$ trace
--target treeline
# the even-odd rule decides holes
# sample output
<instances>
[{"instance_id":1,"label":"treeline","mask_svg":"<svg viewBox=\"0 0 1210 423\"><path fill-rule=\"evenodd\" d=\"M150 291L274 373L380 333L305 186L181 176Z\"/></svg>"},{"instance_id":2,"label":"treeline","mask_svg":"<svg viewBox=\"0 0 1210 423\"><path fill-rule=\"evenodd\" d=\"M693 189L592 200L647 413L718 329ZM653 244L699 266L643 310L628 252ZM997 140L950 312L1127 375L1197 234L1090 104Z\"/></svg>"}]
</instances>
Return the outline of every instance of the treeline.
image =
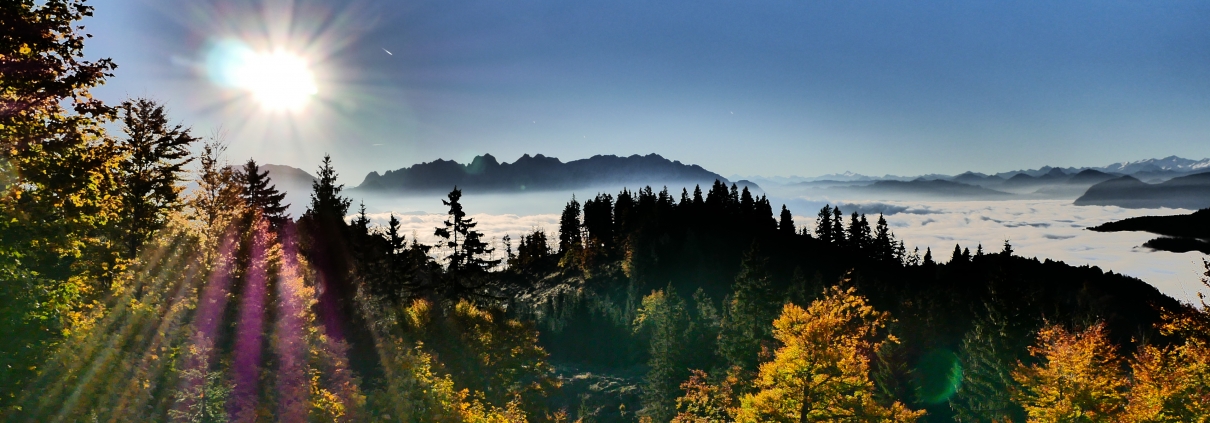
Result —
<instances>
[{"instance_id":1,"label":"treeline","mask_svg":"<svg viewBox=\"0 0 1210 423\"><path fill-rule=\"evenodd\" d=\"M871 226L868 217L825 206L814 221L798 227L788 209L775 216L767 199L717 182L708 192L682 190L679 201L667 192L646 188L599 195L582 203L572 198L561 215L557 246L545 244L546 234L539 230L523 237L523 246L499 277L514 280L519 290L509 310L540 323L542 344L552 355L552 362L587 372L610 371L636 379L642 395L627 401L583 391L574 417L604 421L626 421L640 416L666 422L679 415L682 421L798 421L806 412L808 421L910 419L929 421L1026 421L1029 404L1020 393L1029 387L1014 377L1019 362L1039 366L1051 359L1030 354L1035 335L1057 324L1076 332L1096 326L1117 352L1147 347L1166 348L1182 338L1164 330L1163 309L1176 315L1192 311L1141 281L1098 269L1016 256L1007 240L995 253L955 246L947 261L934 260L931 249L907 251L880 215ZM786 304L811 305L841 288L848 301L859 301L887 314L876 332L883 334L857 349L862 369L849 376L865 378L829 395L869 397L846 405L849 415L835 409L745 417L745 399L776 387L782 411L792 403L801 407L802 393L761 376L791 340L779 337L773 324ZM706 392L725 392L726 399L710 399L714 411L696 414L708 406L695 403ZM842 330L813 342L841 342Z\"/></svg>"}]
</instances>

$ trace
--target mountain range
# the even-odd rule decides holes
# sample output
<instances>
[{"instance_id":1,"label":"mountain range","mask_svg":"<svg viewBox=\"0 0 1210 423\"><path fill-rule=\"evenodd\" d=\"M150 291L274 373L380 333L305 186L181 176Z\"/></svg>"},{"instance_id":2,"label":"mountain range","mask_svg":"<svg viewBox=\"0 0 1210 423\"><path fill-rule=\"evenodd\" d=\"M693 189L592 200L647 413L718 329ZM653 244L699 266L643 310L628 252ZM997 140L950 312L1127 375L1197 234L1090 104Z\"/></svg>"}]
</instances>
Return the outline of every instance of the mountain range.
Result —
<instances>
[{"instance_id":1,"label":"mountain range","mask_svg":"<svg viewBox=\"0 0 1210 423\"><path fill-rule=\"evenodd\" d=\"M1210 207L1210 158L1198 161L1172 156L1164 158L1117 163L1100 167L1051 167L990 174L967 172L954 176L934 174L914 177L893 176L873 177L851 173L827 175L811 178L793 177L729 179L696 165L686 164L654 154L626 156L601 155L566 162L542 154L522 156L512 163L501 162L488 153L465 164L440 159L382 173L370 172L358 186L348 188L350 192L396 195L444 193L455 185L468 192L514 192L570 190L601 186L708 186L717 180L784 197L821 196L830 198L845 197L890 200L942 199L947 200L992 200L1018 198L1055 199L1074 199L1075 205L1112 205L1135 208L1164 207L1196 209ZM301 212L314 177L301 169L278 165L263 165L280 190L290 193L291 212L296 215Z\"/></svg>"},{"instance_id":2,"label":"mountain range","mask_svg":"<svg viewBox=\"0 0 1210 423\"><path fill-rule=\"evenodd\" d=\"M563 162L557 158L541 155L523 155L512 163L500 162L491 154L474 157L470 163L462 164L449 160L436 160L381 173L371 171L354 190L387 193L444 192L455 186L469 192L513 192L575 189L596 186L626 186L674 184L683 185L699 184L707 187L717 179L730 184L730 180L696 165L688 165L653 154L622 157L611 155L598 155L585 159Z\"/></svg>"}]
</instances>

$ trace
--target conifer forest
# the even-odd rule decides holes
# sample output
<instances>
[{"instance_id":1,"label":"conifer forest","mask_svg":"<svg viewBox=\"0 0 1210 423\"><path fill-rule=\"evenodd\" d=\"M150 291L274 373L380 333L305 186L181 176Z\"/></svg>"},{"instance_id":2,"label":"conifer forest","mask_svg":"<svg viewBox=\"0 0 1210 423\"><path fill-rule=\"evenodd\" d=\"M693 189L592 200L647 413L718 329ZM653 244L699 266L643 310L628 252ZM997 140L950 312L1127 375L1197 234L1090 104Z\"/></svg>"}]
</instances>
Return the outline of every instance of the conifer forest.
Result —
<instances>
[{"instance_id":1,"label":"conifer forest","mask_svg":"<svg viewBox=\"0 0 1210 423\"><path fill-rule=\"evenodd\" d=\"M422 237L403 231L398 216L376 225L338 182L340 164L329 157L317 161L305 214L288 215L284 194L257 160L230 162L223 138L199 134L155 100L135 97L116 105L100 101L89 92L113 77L118 64L82 54L90 40L81 24L95 10L80 0L16 0L0 3L0 421L13 422L962 422L1210 422L1210 306L1180 302L1138 279L1095 267L1017 255L1011 243L921 249L897 237L885 218L832 205L800 215L740 185L719 180L708 186L637 186L551 206L559 225L491 241L476 224L476 195L454 187L430 199L448 218ZM1206 266L1202 286L1210 291L1210 261Z\"/></svg>"}]
</instances>

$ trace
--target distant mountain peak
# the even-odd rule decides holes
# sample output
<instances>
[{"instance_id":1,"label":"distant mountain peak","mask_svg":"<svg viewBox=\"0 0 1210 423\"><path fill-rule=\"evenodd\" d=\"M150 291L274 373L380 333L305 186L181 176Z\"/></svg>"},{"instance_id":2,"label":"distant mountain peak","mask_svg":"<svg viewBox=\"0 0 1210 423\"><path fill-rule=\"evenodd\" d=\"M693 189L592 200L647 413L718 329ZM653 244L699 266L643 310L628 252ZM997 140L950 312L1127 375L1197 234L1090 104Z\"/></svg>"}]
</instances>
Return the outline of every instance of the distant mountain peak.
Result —
<instances>
[{"instance_id":1,"label":"distant mountain peak","mask_svg":"<svg viewBox=\"0 0 1210 423\"><path fill-rule=\"evenodd\" d=\"M447 190L454 185L469 191L510 191L575 189L593 186L684 184L712 184L715 179L730 183L726 178L695 165L685 165L678 161L671 161L655 153L642 156L637 154L626 157L611 155L595 155L589 158L563 162L555 157L526 153L511 163L499 161L490 154L479 155L466 164L440 159L382 173L370 172L356 190L362 190L394 192Z\"/></svg>"}]
</instances>

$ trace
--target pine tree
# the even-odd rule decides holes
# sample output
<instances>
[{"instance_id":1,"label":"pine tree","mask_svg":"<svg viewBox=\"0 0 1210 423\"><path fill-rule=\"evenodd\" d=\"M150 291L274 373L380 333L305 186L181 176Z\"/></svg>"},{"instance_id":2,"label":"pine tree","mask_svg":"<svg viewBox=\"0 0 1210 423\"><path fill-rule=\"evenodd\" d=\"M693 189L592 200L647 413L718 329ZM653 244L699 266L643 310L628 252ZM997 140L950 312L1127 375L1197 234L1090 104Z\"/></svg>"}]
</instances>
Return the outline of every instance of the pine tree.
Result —
<instances>
[{"instance_id":1,"label":"pine tree","mask_svg":"<svg viewBox=\"0 0 1210 423\"><path fill-rule=\"evenodd\" d=\"M1004 243L1003 248L1000 254L1005 257L1009 257L1013 255L1014 252L1010 243L1009 240L1005 240Z\"/></svg>"},{"instance_id":2,"label":"pine tree","mask_svg":"<svg viewBox=\"0 0 1210 423\"><path fill-rule=\"evenodd\" d=\"M674 415L679 384L689 376L689 371L684 362L686 355L695 353L684 349L689 340L690 319L685 303L670 286L663 290L658 290L643 298L634 321L634 332L645 331L650 339L648 371L644 379L644 388L642 392L643 415L655 421L669 421Z\"/></svg>"},{"instance_id":3,"label":"pine tree","mask_svg":"<svg viewBox=\"0 0 1210 423\"><path fill-rule=\"evenodd\" d=\"M127 252L133 258L143 243L165 224L169 212L179 210L183 205L180 198L185 165L191 162L189 146L198 139L190 134L190 129L169 124L163 106L147 99L127 100L120 107L123 131L127 135L118 145L124 156L121 180Z\"/></svg>"},{"instance_id":4,"label":"pine tree","mask_svg":"<svg viewBox=\"0 0 1210 423\"><path fill-rule=\"evenodd\" d=\"M787 235L792 235L796 233L796 231L792 215L788 209L783 203L780 215L780 220L778 226L780 232Z\"/></svg>"},{"instance_id":5,"label":"pine tree","mask_svg":"<svg viewBox=\"0 0 1210 423\"><path fill-rule=\"evenodd\" d=\"M352 225L359 234L366 235L369 233L369 226L370 220L367 215L364 202L360 202L359 208L357 216L352 220Z\"/></svg>"},{"instance_id":6,"label":"pine tree","mask_svg":"<svg viewBox=\"0 0 1210 423\"><path fill-rule=\"evenodd\" d=\"M950 264L955 264L960 263L964 261L964 257L960 245L956 244L950 260Z\"/></svg>"},{"instance_id":7,"label":"pine tree","mask_svg":"<svg viewBox=\"0 0 1210 423\"><path fill-rule=\"evenodd\" d=\"M936 265L931 253L931 248L926 247L926 251L923 257L922 261L922 265L926 267L932 267Z\"/></svg>"},{"instance_id":8,"label":"pine tree","mask_svg":"<svg viewBox=\"0 0 1210 423\"><path fill-rule=\"evenodd\" d=\"M317 173L317 178L312 184L311 202L306 214L316 219L327 222L337 222L343 225L345 217L351 204L351 200L340 196L344 184L337 184L338 175L331 165L331 159L330 155L325 154Z\"/></svg>"},{"instance_id":9,"label":"pine tree","mask_svg":"<svg viewBox=\"0 0 1210 423\"><path fill-rule=\"evenodd\" d=\"M581 210L580 205L573 194L572 199L567 203L560 218L559 235L559 242L558 247L561 254L570 250L573 246L581 243L581 227L580 218Z\"/></svg>"},{"instance_id":10,"label":"pine tree","mask_svg":"<svg viewBox=\"0 0 1210 423\"><path fill-rule=\"evenodd\" d=\"M832 214L830 205L825 205L818 213L815 232L816 233L816 237L825 243L830 244L834 243L833 236L833 231Z\"/></svg>"},{"instance_id":11,"label":"pine tree","mask_svg":"<svg viewBox=\"0 0 1210 423\"><path fill-rule=\"evenodd\" d=\"M241 178L243 182L243 188L242 197L249 208L254 211L259 211L270 222L279 227L286 221L285 212L289 205L280 204L285 197L285 193L278 192L275 185L271 185L271 179L268 175L268 170L261 172L259 166L254 159L248 159L241 172Z\"/></svg>"},{"instance_id":12,"label":"pine tree","mask_svg":"<svg viewBox=\"0 0 1210 423\"><path fill-rule=\"evenodd\" d=\"M754 247L745 255L741 270L735 281L735 291L726 304L719 339L719 353L727 362L729 366L736 366L749 372L755 371L761 343L771 339L771 329L770 324L776 316L778 308L781 304L780 298L774 294L772 276L769 272L767 259Z\"/></svg>"},{"instance_id":13,"label":"pine tree","mask_svg":"<svg viewBox=\"0 0 1210 423\"><path fill-rule=\"evenodd\" d=\"M833 206L832 212L833 214L832 225L832 231L833 243L838 246L844 246L848 244L845 236L845 232L842 213L837 206Z\"/></svg>"},{"instance_id":14,"label":"pine tree","mask_svg":"<svg viewBox=\"0 0 1210 423\"><path fill-rule=\"evenodd\" d=\"M880 213L876 226L874 237L874 242L877 259L889 262L894 259L896 246L890 232L888 224L882 214Z\"/></svg>"},{"instance_id":15,"label":"pine tree","mask_svg":"<svg viewBox=\"0 0 1210 423\"><path fill-rule=\"evenodd\" d=\"M385 237L388 243L388 254L393 256L397 254L406 247L406 237L399 232L401 222L396 217L392 212L389 219L387 230L385 234Z\"/></svg>"},{"instance_id":16,"label":"pine tree","mask_svg":"<svg viewBox=\"0 0 1210 423\"><path fill-rule=\"evenodd\" d=\"M739 208L741 216L752 216L755 212L755 201L747 186L746 188L745 186L740 193L739 202Z\"/></svg>"},{"instance_id":17,"label":"pine tree","mask_svg":"<svg viewBox=\"0 0 1210 423\"><path fill-rule=\"evenodd\" d=\"M587 233L588 240L591 247L602 249L607 252L612 251L614 244L614 234L613 197L609 194L598 194L594 199L584 202L584 221L583 226ZM640 198L647 198L650 203L646 207L652 209L658 204L662 204L662 201L650 201L655 199L648 188L640 193Z\"/></svg>"},{"instance_id":18,"label":"pine tree","mask_svg":"<svg viewBox=\"0 0 1210 423\"><path fill-rule=\"evenodd\" d=\"M1028 338L1023 333L1021 320L1015 316L1006 315L998 303L988 303L985 307L986 312L976 319L972 328L963 338L958 355L962 368L962 381L949 403L955 414L955 421L964 423L1025 421L1024 410L1012 400L1011 393L1020 389L1011 376L1017 362L1024 358L1018 356L1028 347L1020 341Z\"/></svg>"},{"instance_id":19,"label":"pine tree","mask_svg":"<svg viewBox=\"0 0 1210 423\"><path fill-rule=\"evenodd\" d=\"M436 228L434 234L444 240L444 246L450 249L451 253L448 259L448 267L449 271L468 270L486 270L498 264L500 260L487 260L483 256L489 254L492 250L482 239L482 234L474 229L478 223L467 217L460 202L462 191L456 187L447 195L448 200L442 200L442 203L450 208L448 213L449 218L443 222L444 227Z\"/></svg>"}]
</instances>

